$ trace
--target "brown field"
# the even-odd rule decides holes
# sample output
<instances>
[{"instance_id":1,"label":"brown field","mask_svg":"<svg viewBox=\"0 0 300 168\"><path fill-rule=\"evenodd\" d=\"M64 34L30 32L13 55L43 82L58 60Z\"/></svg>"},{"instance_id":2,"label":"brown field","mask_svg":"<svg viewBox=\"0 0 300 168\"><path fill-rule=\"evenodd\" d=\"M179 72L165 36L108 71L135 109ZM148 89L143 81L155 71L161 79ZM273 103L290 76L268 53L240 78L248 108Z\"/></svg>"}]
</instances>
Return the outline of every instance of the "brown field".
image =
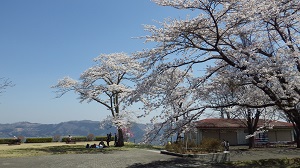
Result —
<instances>
[{"instance_id":1,"label":"brown field","mask_svg":"<svg viewBox=\"0 0 300 168\"><path fill-rule=\"evenodd\" d=\"M93 142L76 142L76 144L67 144L63 142L42 143L23 143L20 145L14 145L0 144L0 158L7 157L17 157L32 156L43 155L56 154L77 153L85 153L98 152L101 150L97 149L91 149L87 150L85 147L86 143L93 144L97 144L100 142L96 141L91 141ZM113 149L114 147L110 148Z\"/></svg>"}]
</instances>

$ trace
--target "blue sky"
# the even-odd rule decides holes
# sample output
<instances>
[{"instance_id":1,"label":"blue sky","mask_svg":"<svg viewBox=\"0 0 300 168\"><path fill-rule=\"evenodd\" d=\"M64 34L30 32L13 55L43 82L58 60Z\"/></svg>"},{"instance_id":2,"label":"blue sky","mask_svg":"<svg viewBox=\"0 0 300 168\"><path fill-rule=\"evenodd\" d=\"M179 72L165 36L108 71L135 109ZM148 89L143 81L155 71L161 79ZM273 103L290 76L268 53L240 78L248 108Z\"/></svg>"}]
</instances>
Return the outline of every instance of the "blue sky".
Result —
<instances>
[{"instance_id":1,"label":"blue sky","mask_svg":"<svg viewBox=\"0 0 300 168\"><path fill-rule=\"evenodd\" d=\"M143 30L143 24L156 24L155 21L161 21L165 18L170 17L178 18L182 14L176 10L169 7L162 7L157 5L149 0L34 0L0 0L0 77L5 77L10 79L16 86L7 89L5 93L0 96L0 123L10 123L22 121L26 121L40 123L56 123L73 120L91 120L98 121L110 114L100 105L96 103L79 103L77 95L71 92L61 98L56 100L54 90L49 87L56 84L57 80L65 76L69 76L75 79L79 77L82 72L93 65L92 59L103 53L125 52L129 54L147 47L142 40L132 38L150 34ZM139 122L144 122L147 120L142 120Z\"/></svg>"}]
</instances>

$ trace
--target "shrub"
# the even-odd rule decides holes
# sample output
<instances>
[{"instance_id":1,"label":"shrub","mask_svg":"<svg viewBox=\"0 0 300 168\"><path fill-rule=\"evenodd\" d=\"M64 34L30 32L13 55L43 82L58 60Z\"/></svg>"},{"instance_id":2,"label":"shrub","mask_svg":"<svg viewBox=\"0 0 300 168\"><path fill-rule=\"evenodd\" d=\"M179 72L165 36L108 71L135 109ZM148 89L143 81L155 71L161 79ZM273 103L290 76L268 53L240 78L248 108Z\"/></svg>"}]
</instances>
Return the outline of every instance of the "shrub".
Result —
<instances>
[{"instance_id":1,"label":"shrub","mask_svg":"<svg viewBox=\"0 0 300 168\"><path fill-rule=\"evenodd\" d=\"M216 152L222 149L221 141L217 139L210 138L206 138L202 140L200 146L200 148L207 152Z\"/></svg>"},{"instance_id":2,"label":"shrub","mask_svg":"<svg viewBox=\"0 0 300 168\"><path fill-rule=\"evenodd\" d=\"M186 145L188 149L189 148L197 148L198 146L194 140L189 140Z\"/></svg>"},{"instance_id":3,"label":"shrub","mask_svg":"<svg viewBox=\"0 0 300 168\"><path fill-rule=\"evenodd\" d=\"M165 147L166 150L171 152L180 153L182 154L186 152L185 146L184 146L183 142L176 142L174 143L168 143Z\"/></svg>"},{"instance_id":4,"label":"shrub","mask_svg":"<svg viewBox=\"0 0 300 168\"><path fill-rule=\"evenodd\" d=\"M193 141L188 141L188 143L179 141L180 142L171 143L169 142L165 147L166 150L172 152L184 154L182 153L203 153L212 152L216 152L222 149L221 141L217 139L207 138L205 140L204 138L199 146Z\"/></svg>"},{"instance_id":5,"label":"shrub","mask_svg":"<svg viewBox=\"0 0 300 168\"><path fill-rule=\"evenodd\" d=\"M46 137L44 138L27 138L25 142L26 143L45 143L52 142L52 137Z\"/></svg>"},{"instance_id":6,"label":"shrub","mask_svg":"<svg viewBox=\"0 0 300 168\"><path fill-rule=\"evenodd\" d=\"M87 137L87 141L93 141L95 137L94 134L88 134Z\"/></svg>"}]
</instances>

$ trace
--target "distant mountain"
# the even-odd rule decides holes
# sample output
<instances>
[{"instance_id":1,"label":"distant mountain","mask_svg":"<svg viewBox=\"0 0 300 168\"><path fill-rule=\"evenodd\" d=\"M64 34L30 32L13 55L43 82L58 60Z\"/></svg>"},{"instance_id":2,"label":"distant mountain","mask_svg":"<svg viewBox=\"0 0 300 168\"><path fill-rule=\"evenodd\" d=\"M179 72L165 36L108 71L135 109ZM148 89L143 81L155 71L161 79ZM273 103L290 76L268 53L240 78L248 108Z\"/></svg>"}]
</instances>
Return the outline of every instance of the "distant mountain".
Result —
<instances>
[{"instance_id":1,"label":"distant mountain","mask_svg":"<svg viewBox=\"0 0 300 168\"><path fill-rule=\"evenodd\" d=\"M86 136L89 134L93 134L96 136L106 136L109 132L116 133L116 128L108 124L104 125L104 129L100 129L100 121L81 120L83 121L72 121L64 122L57 124L44 124L25 122L21 122L10 124L0 124L0 138L9 138L14 136L35 137L52 137L56 135L65 136L69 135L76 136ZM145 131L146 125L138 123L132 123L130 130L134 136L128 140L132 141L139 142L142 140Z\"/></svg>"}]
</instances>

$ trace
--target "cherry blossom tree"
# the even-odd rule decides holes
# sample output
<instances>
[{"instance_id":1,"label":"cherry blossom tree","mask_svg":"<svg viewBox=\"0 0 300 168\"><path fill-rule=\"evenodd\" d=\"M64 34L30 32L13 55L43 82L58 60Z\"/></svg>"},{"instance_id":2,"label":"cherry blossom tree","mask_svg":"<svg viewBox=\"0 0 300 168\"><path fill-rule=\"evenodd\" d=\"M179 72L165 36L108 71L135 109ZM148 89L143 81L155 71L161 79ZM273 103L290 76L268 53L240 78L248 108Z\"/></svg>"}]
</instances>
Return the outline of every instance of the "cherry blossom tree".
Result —
<instances>
[{"instance_id":1,"label":"cherry blossom tree","mask_svg":"<svg viewBox=\"0 0 300 168\"><path fill-rule=\"evenodd\" d=\"M5 92L5 91L8 87L12 87L15 85L11 82L13 81L11 81L7 78L2 77L1 79L0 77L0 95Z\"/></svg>"},{"instance_id":2,"label":"cherry blossom tree","mask_svg":"<svg viewBox=\"0 0 300 168\"><path fill-rule=\"evenodd\" d=\"M124 53L114 53L110 54L102 54L94 59L96 65L91 67L81 74L79 81L73 79L69 77L66 77L58 81L57 85L53 86L53 88L57 89L57 97L60 97L69 91L73 91L79 95L80 103L85 101L89 102L94 101L107 108L111 112L111 116L108 116L108 119L117 127L118 131L118 142L117 146L124 146L124 142L122 128L128 124L130 116L130 112L125 104L128 95L131 93L134 86L134 80L143 70L139 63L137 62L131 57Z\"/></svg>"},{"instance_id":3,"label":"cherry blossom tree","mask_svg":"<svg viewBox=\"0 0 300 168\"><path fill-rule=\"evenodd\" d=\"M156 42L155 47L138 52L134 55L139 59L143 61L143 66L149 71L145 74L145 78L154 83L161 76L166 77L165 73L168 73L168 69L180 69L185 74L194 74L189 80L181 80L187 85L182 85L186 93L189 93L190 100L194 100L194 105L199 106L198 110L211 106L200 101L209 89L218 87L213 78L216 74L222 72L219 81L226 81L226 79L235 79L239 80L243 79L243 83L256 90L257 96L266 97L268 101L260 102L256 104L248 104L249 101L239 102L230 105L241 106L252 108L261 108L271 106L275 106L284 112L293 124L297 135L296 139L298 148L300 145L300 88L299 84L300 70L299 50L300 36L299 18L300 1L296 0L272 0L268 1L246 0L221 0L152 0L159 5L173 7L179 10L190 10L193 16L187 16L186 19L167 19L157 25L146 25L145 29L150 32L150 35L144 37L147 42ZM143 95L153 86L145 84L140 86L144 87ZM204 69L206 73L199 73ZM245 100L250 99L246 95ZM197 11L198 15L194 16Z\"/></svg>"},{"instance_id":4,"label":"cherry blossom tree","mask_svg":"<svg viewBox=\"0 0 300 168\"><path fill-rule=\"evenodd\" d=\"M161 74L162 71L156 68L153 73L154 77L143 78L140 83L138 83L136 90L132 94L132 101L143 102L145 106L141 109L145 111L140 117L146 116L152 113L159 112L151 119L151 123L147 129L146 134L144 137L144 142L148 143L157 140L161 141L165 141L166 137L171 137L177 134L177 140L180 134L192 128L193 125L192 122L198 119L204 111L204 108L197 103L195 98L193 98L194 95L192 94L193 90L189 90L184 86L191 82L190 81L193 77L188 73L177 68L170 68L166 70Z\"/></svg>"},{"instance_id":5,"label":"cherry blossom tree","mask_svg":"<svg viewBox=\"0 0 300 168\"><path fill-rule=\"evenodd\" d=\"M228 118L226 119L235 118L239 114L234 112L228 104L230 104L235 103L239 101L239 96L244 93L243 85L238 81L234 79L228 79L225 81L221 80L219 81L217 80L222 79L217 75L214 80L212 84L209 83L208 85L214 86L216 83L215 87L209 87L209 91L207 91L205 96L201 96L205 99L202 100L208 103L206 104L210 104L215 107L217 107L212 110L217 112L221 119L222 118Z\"/></svg>"},{"instance_id":6,"label":"cherry blossom tree","mask_svg":"<svg viewBox=\"0 0 300 168\"><path fill-rule=\"evenodd\" d=\"M221 119L224 111L228 118L240 119L243 122L247 129L249 134L249 148L254 148L254 136L250 136L256 134L258 127L258 121L263 120L267 124L270 120L274 120L280 116L282 112L276 108L276 106L267 107L263 107L259 108L259 104L264 106L272 101L264 94L260 94L261 90L256 87L252 85L248 85L243 79L237 79L225 78L227 79L222 78L222 72L216 74L216 76L212 78L212 82L207 84L215 87L209 87L209 90L205 96L203 100L212 105L213 110L221 112Z\"/></svg>"},{"instance_id":7,"label":"cherry blossom tree","mask_svg":"<svg viewBox=\"0 0 300 168\"><path fill-rule=\"evenodd\" d=\"M259 94L260 90L253 86L248 84L242 79L222 78L222 72L218 72L215 76L211 78L211 82L207 82L207 89L206 94L202 95L202 99L207 103L206 107L212 109L211 113L218 112L220 117L224 118L225 113L227 119L238 119L242 121L247 129L249 135L253 135L257 129L258 125L261 115L267 112L266 108L258 108L259 105L268 103L270 101L266 95ZM254 148L254 136L249 136L249 148ZM265 120L269 117L264 117Z\"/></svg>"}]
</instances>

